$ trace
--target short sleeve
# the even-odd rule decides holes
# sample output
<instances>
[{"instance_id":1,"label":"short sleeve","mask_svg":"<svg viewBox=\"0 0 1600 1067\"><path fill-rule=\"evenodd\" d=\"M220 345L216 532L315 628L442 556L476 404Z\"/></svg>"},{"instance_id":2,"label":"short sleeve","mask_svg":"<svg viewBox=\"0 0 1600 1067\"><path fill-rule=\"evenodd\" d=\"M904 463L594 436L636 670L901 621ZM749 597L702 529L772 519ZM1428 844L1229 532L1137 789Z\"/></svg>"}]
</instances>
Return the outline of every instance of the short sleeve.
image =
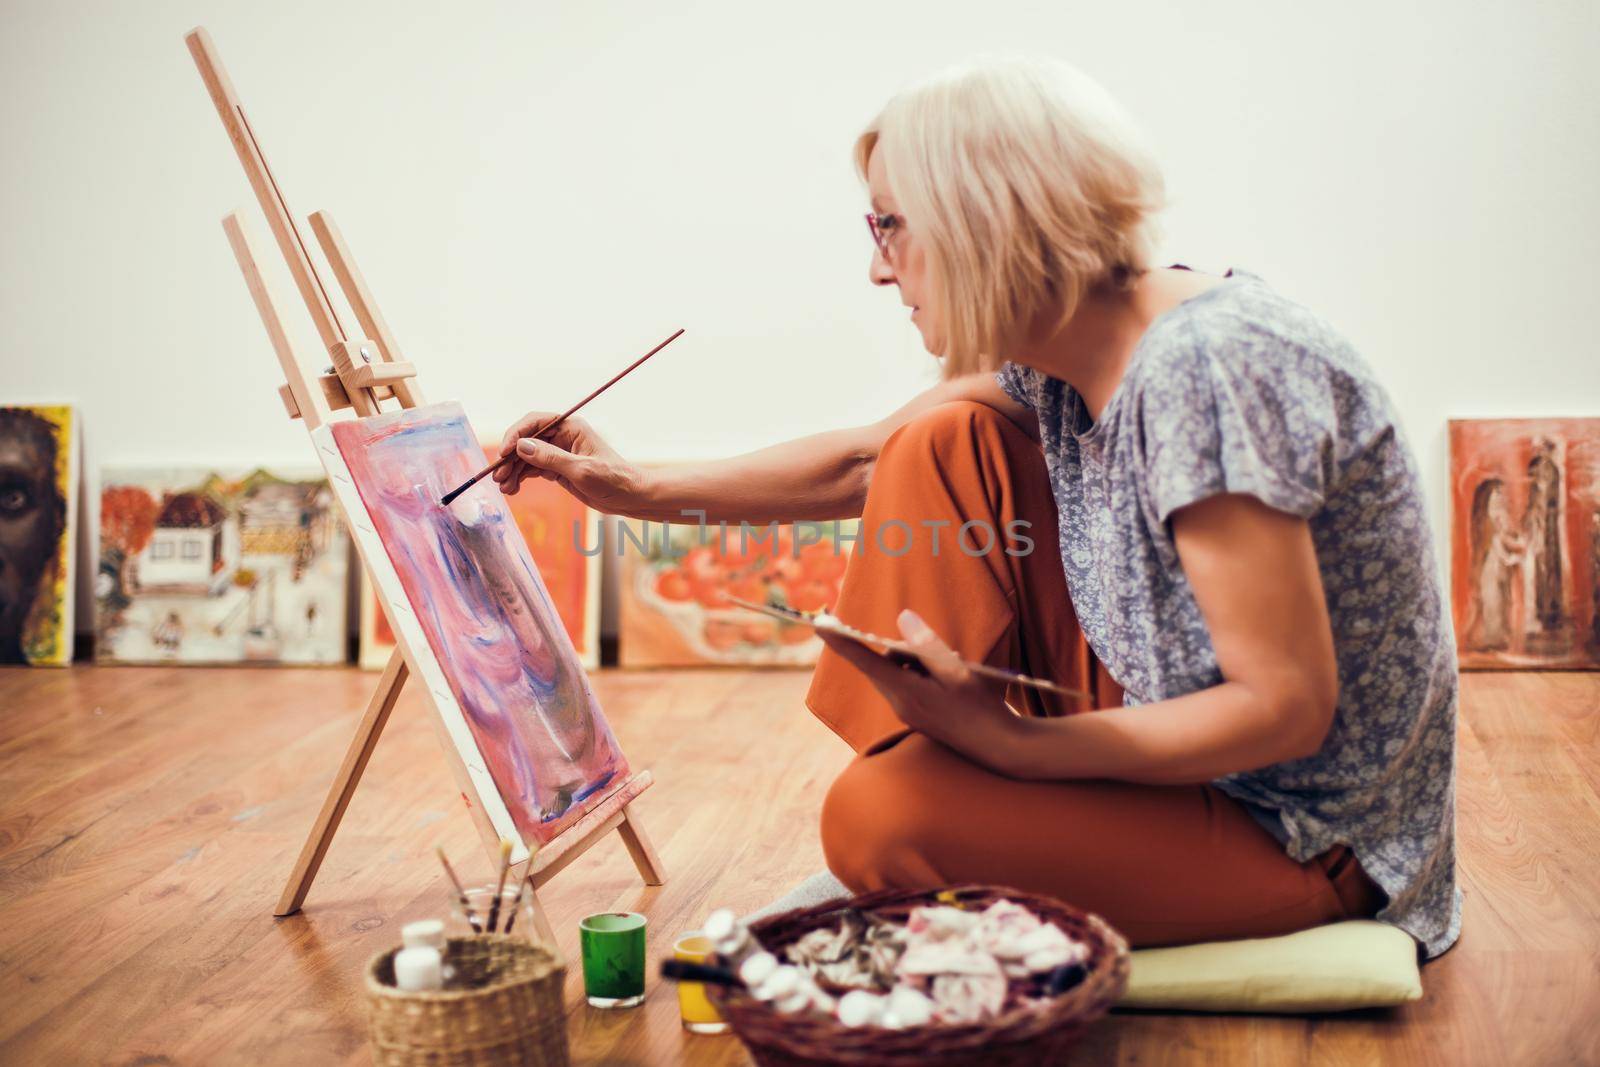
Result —
<instances>
[{"instance_id":1,"label":"short sleeve","mask_svg":"<svg viewBox=\"0 0 1600 1067\"><path fill-rule=\"evenodd\" d=\"M1029 370L1007 361L996 374L996 381L1004 393L1013 400L1033 410L1037 410L1033 400Z\"/></svg>"},{"instance_id":2,"label":"short sleeve","mask_svg":"<svg viewBox=\"0 0 1600 1067\"><path fill-rule=\"evenodd\" d=\"M1137 404L1144 474L1155 517L1163 525L1176 510L1215 495L1232 493L1252 496L1277 510L1308 519L1324 506L1333 480L1337 411L1327 366L1313 354L1271 337L1207 337L1190 333L1172 340L1164 350L1144 361Z\"/></svg>"}]
</instances>

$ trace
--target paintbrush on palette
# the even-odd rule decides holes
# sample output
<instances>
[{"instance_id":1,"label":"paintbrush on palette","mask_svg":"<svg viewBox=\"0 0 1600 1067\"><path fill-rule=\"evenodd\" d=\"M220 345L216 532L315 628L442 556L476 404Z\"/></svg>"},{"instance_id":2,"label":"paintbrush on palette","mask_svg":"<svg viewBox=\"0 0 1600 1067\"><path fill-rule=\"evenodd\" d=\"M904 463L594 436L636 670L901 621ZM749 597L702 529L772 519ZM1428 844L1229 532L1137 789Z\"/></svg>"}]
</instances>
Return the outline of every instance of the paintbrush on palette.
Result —
<instances>
[{"instance_id":1,"label":"paintbrush on palette","mask_svg":"<svg viewBox=\"0 0 1600 1067\"><path fill-rule=\"evenodd\" d=\"M532 436L541 437L555 429L569 417L605 391L684 333L684 329L680 328L670 336L557 417ZM440 506L447 506L460 495L483 478L515 458L516 454L514 450L494 463L484 468L468 480L441 498Z\"/></svg>"},{"instance_id":2,"label":"paintbrush on palette","mask_svg":"<svg viewBox=\"0 0 1600 1067\"><path fill-rule=\"evenodd\" d=\"M850 626L827 612L803 612L790 608L752 602L728 595L724 599L740 607L793 623L809 626L818 631L840 636L877 652L881 650L890 660L923 673L927 673L913 647L906 641L862 631ZM1062 686L1048 680L970 660L960 659L961 664L976 675L1074 698L1087 698L1087 692Z\"/></svg>"},{"instance_id":3,"label":"paintbrush on palette","mask_svg":"<svg viewBox=\"0 0 1600 1067\"><path fill-rule=\"evenodd\" d=\"M464 888L447 859L442 847L436 846L436 853L451 883L458 895L458 900L467 921L475 933L483 933L483 928L480 920L472 908Z\"/></svg>"}]
</instances>

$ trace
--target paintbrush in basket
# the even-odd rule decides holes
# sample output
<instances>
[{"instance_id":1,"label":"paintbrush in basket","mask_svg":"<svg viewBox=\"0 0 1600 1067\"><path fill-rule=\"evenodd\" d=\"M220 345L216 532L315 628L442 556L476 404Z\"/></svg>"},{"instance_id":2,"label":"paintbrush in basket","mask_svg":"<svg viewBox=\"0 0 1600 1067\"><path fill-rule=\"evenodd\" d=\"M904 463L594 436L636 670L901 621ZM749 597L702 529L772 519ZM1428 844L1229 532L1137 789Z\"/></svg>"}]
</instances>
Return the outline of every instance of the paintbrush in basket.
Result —
<instances>
[{"instance_id":1,"label":"paintbrush in basket","mask_svg":"<svg viewBox=\"0 0 1600 1067\"><path fill-rule=\"evenodd\" d=\"M519 883L517 896L514 900L505 925L505 933L510 934L521 906L528 885L531 881L534 868L533 862L537 854L538 845L531 845L525 875ZM538 941L537 931L533 940Z\"/></svg>"},{"instance_id":2,"label":"paintbrush in basket","mask_svg":"<svg viewBox=\"0 0 1600 1067\"><path fill-rule=\"evenodd\" d=\"M862 631L850 626L827 612L804 612L789 608L751 602L728 595L724 598L737 606L789 622L810 626L816 630L840 636L876 651L882 650L893 661L927 673L913 647L903 639L886 637ZM1062 686L1051 681L961 658L962 665L972 672L981 676L1074 698L1087 698L1087 692Z\"/></svg>"},{"instance_id":3,"label":"paintbrush in basket","mask_svg":"<svg viewBox=\"0 0 1600 1067\"><path fill-rule=\"evenodd\" d=\"M512 845L510 841L502 838L500 844L501 859L499 876L495 893L491 904L488 922L488 933L497 933L498 922L505 881L509 867Z\"/></svg>"},{"instance_id":4,"label":"paintbrush in basket","mask_svg":"<svg viewBox=\"0 0 1600 1067\"><path fill-rule=\"evenodd\" d=\"M605 391L684 333L684 329L680 328L669 337L586 396L539 430L533 437L541 437L558 427L569 417ZM482 470L441 498L440 506L446 506L477 482L517 456L514 450Z\"/></svg>"},{"instance_id":5,"label":"paintbrush in basket","mask_svg":"<svg viewBox=\"0 0 1600 1067\"><path fill-rule=\"evenodd\" d=\"M458 895L458 900L467 921L475 933L483 933L481 921L472 908L464 888L449 863L442 847L436 846L436 852L446 874Z\"/></svg>"}]
</instances>

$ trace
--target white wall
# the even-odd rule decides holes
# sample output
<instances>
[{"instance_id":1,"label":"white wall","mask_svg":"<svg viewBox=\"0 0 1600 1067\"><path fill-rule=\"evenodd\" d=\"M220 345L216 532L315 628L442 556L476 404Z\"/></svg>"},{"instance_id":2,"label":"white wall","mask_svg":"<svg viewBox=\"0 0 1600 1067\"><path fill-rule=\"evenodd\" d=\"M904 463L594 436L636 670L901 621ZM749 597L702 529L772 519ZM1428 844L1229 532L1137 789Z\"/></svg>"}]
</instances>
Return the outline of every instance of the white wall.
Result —
<instances>
[{"instance_id":1,"label":"white wall","mask_svg":"<svg viewBox=\"0 0 1600 1067\"><path fill-rule=\"evenodd\" d=\"M898 85L981 50L1067 56L1102 80L1144 124L1166 162L1172 196L1165 255L1200 265L1241 264L1324 313L1363 348L1392 393L1426 470L1442 541L1448 416L1600 414L1594 290L1600 270L1600 4L1569 2L977 4L947 0L886 3L569 3L3 2L0 24L0 399L75 399L84 409L89 470L109 462L302 463L312 460L302 429L281 415L274 360L217 222L251 195L180 38L195 23L209 26L297 215L326 207L339 221L407 354L421 363L431 398L460 397L481 431L498 431L525 408L561 408L678 324L689 334L589 412L624 453L640 459L717 455L883 414L933 376L895 297L870 289L863 199L847 159L854 133ZM316 338L294 305L307 354Z\"/></svg>"}]
</instances>

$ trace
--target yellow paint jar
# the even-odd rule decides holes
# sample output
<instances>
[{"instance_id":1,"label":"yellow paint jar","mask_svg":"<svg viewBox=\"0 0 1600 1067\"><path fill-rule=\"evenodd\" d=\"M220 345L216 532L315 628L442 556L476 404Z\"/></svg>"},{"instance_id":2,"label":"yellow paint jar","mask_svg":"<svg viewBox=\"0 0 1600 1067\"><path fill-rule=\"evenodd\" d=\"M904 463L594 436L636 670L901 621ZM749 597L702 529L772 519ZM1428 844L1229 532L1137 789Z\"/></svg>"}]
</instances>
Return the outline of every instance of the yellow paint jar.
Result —
<instances>
[{"instance_id":1,"label":"yellow paint jar","mask_svg":"<svg viewBox=\"0 0 1600 1067\"><path fill-rule=\"evenodd\" d=\"M679 981L677 988L683 1027L690 1032L700 1034L718 1034L728 1032L729 1026L721 1018L707 997L703 983ZM714 953L711 940L702 934L694 932L679 939L674 946L674 956L678 961L706 964Z\"/></svg>"}]
</instances>

